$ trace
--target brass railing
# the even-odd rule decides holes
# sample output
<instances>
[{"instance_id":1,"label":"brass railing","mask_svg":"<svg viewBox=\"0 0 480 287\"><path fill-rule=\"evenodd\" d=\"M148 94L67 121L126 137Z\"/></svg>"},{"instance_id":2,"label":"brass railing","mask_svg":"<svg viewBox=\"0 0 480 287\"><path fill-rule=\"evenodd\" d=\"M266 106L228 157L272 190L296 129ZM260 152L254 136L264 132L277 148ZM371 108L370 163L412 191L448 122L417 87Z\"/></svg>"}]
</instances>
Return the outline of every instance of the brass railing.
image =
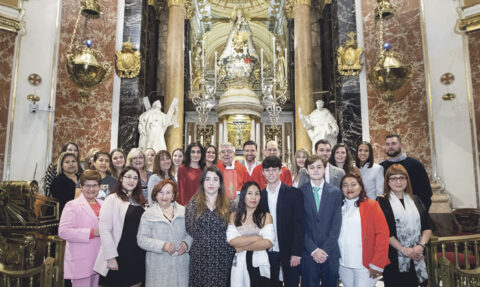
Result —
<instances>
[{"instance_id":1,"label":"brass railing","mask_svg":"<svg viewBox=\"0 0 480 287\"><path fill-rule=\"evenodd\" d=\"M23 286L34 287L64 287L64 281L63 275L64 269L64 263L65 241L56 236L49 236L46 238L40 238L36 240L36 244L37 248L41 248L46 247L38 254L43 254L46 258L39 266L23 270L15 270L8 266L0 263L0 286L25 287Z\"/></svg>"},{"instance_id":2,"label":"brass railing","mask_svg":"<svg viewBox=\"0 0 480 287\"><path fill-rule=\"evenodd\" d=\"M53 280L54 264L54 258L48 256L40 266L25 270L18 271L6 270L3 265L0 264L0 285L7 287L20 287L27 286L32 287L36 286L43 287L52 287Z\"/></svg>"},{"instance_id":3,"label":"brass railing","mask_svg":"<svg viewBox=\"0 0 480 287\"><path fill-rule=\"evenodd\" d=\"M427 260L429 275L429 286L434 287L440 286L445 287L461 287L480 286L480 259L479 255L480 241L480 234L473 235L442 237L437 237L433 236L427 248Z\"/></svg>"}]
</instances>

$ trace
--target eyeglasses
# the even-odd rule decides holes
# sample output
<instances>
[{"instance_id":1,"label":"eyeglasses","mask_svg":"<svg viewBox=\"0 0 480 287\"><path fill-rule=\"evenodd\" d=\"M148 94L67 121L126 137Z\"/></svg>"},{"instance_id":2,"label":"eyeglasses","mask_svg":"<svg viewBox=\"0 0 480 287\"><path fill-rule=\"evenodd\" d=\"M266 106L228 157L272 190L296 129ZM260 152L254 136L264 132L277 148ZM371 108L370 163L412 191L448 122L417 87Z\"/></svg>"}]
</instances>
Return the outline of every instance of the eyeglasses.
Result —
<instances>
[{"instance_id":1,"label":"eyeglasses","mask_svg":"<svg viewBox=\"0 0 480 287\"><path fill-rule=\"evenodd\" d=\"M125 175L124 178L129 180L138 181L138 177L136 176Z\"/></svg>"},{"instance_id":2,"label":"eyeglasses","mask_svg":"<svg viewBox=\"0 0 480 287\"><path fill-rule=\"evenodd\" d=\"M391 176L393 177L389 177L389 181L394 182L400 182L406 180L406 176Z\"/></svg>"},{"instance_id":3,"label":"eyeglasses","mask_svg":"<svg viewBox=\"0 0 480 287\"><path fill-rule=\"evenodd\" d=\"M85 184L87 185L83 185L82 187L88 189L95 189L99 187L99 185L97 184Z\"/></svg>"}]
</instances>

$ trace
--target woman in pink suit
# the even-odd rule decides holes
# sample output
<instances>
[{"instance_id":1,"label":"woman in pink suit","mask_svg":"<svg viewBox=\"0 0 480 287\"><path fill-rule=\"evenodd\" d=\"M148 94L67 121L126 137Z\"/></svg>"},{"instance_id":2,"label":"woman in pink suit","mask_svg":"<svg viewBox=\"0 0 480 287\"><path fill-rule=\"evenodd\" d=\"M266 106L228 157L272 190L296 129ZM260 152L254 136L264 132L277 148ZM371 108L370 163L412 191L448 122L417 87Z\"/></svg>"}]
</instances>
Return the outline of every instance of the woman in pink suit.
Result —
<instances>
[{"instance_id":1,"label":"woman in pink suit","mask_svg":"<svg viewBox=\"0 0 480 287\"><path fill-rule=\"evenodd\" d=\"M65 206L60 220L59 231L59 236L66 241L66 247L64 261L64 279L71 279L73 287L94 287L98 286L99 275L92 270L100 248L99 228L99 218L100 208L103 202L96 198L100 189L101 174L95 170L88 170L83 172L80 178L81 189L82 193L77 199L69 201Z\"/></svg>"}]
</instances>

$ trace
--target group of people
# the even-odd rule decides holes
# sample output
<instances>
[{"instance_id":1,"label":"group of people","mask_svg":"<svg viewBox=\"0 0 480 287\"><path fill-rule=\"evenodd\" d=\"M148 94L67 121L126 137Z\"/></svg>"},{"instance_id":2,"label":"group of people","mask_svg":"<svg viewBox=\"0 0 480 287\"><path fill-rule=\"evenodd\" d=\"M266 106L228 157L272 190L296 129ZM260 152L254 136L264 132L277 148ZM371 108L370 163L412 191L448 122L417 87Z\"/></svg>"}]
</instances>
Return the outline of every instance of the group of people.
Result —
<instances>
[{"instance_id":1,"label":"group of people","mask_svg":"<svg viewBox=\"0 0 480 287\"><path fill-rule=\"evenodd\" d=\"M428 214L431 192L428 176L422 164L403 153L400 135L389 135L386 139L387 161L375 164L372 146L365 141L356 148L354 161L346 144L337 144L332 148L327 139L315 142L315 154L311 155L304 149L297 150L292 171L282 164L277 142L266 142L263 161L257 161L257 144L252 141L245 142L243 148L244 161L235 160L235 147L227 142L218 147L191 143L185 150L177 149L171 154L165 150L153 152L151 157L142 149L134 148L126 156L120 148L108 153L100 151L88 155L82 170L78 147L74 142L66 144L56 163L51 165L46 176L47 194L59 199L61 210L59 236L66 240L64 277L76 286L300 286L337 286L340 278L344 286L374 286L382 274L385 286L417 286L426 284L428 277L423 255L434 226Z\"/></svg>"}]
</instances>

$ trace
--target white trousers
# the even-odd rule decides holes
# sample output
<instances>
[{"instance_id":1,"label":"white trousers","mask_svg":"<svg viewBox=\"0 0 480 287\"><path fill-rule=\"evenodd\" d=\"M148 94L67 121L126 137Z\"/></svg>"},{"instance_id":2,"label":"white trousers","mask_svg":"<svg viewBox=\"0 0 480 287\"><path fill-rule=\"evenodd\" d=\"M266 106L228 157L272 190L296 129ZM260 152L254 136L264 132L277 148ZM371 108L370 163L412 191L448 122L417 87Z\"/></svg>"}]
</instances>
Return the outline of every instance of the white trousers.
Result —
<instances>
[{"instance_id":1,"label":"white trousers","mask_svg":"<svg viewBox=\"0 0 480 287\"><path fill-rule=\"evenodd\" d=\"M368 270L363 266L360 268L350 268L340 265L339 272L340 277L344 287L374 287L376 283L380 277L374 278L370 278L370 274Z\"/></svg>"}]
</instances>

